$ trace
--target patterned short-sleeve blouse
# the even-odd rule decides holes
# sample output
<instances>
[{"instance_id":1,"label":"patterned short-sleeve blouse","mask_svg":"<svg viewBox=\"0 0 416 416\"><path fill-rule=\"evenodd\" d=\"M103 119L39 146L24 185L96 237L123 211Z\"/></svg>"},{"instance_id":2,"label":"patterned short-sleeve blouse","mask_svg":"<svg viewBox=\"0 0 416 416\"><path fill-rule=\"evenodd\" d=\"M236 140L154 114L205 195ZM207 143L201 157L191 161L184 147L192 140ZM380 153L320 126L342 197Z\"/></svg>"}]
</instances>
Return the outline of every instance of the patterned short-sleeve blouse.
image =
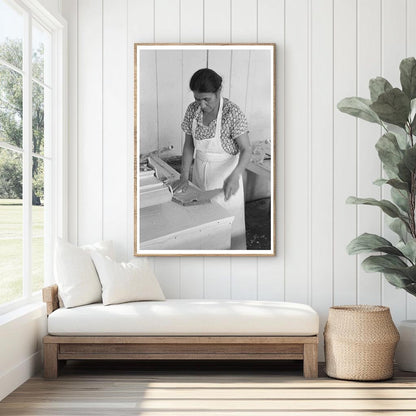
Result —
<instances>
[{"instance_id":1,"label":"patterned short-sleeve blouse","mask_svg":"<svg viewBox=\"0 0 416 416\"><path fill-rule=\"evenodd\" d=\"M221 143L224 151L230 154L235 155L239 152L239 148L235 139L248 131L248 125L247 120L244 114L238 106L226 98L223 98L223 105L221 127ZM201 111L197 117L197 126L195 132L195 140L202 140L211 138L215 136L216 124L216 118L206 127L203 123L203 115ZM196 114L199 107L199 104L195 101L188 106L181 127L186 134L192 135L192 122Z\"/></svg>"}]
</instances>

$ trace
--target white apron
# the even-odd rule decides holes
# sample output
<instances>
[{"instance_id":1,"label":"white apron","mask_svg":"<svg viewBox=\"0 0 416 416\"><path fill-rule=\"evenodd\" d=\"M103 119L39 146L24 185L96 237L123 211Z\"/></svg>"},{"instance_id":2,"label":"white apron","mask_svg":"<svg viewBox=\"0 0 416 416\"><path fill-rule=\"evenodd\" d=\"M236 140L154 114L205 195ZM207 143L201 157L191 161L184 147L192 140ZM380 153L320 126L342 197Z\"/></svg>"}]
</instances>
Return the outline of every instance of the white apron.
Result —
<instances>
[{"instance_id":1,"label":"white apron","mask_svg":"<svg viewBox=\"0 0 416 416\"><path fill-rule=\"evenodd\" d=\"M209 139L199 140L195 140L195 133L197 125L197 117L202 111L199 107L192 122L192 133L195 150L195 157L193 171L192 182L204 191L223 187L225 180L235 168L238 163L239 155L232 155L224 151L221 144L221 127L222 117L223 99L221 96L216 125L215 136ZM235 217L232 225L231 236L231 249L236 250L246 250L245 222L243 181L240 175L239 190L226 201L223 192L212 199L225 208L229 213Z\"/></svg>"}]
</instances>

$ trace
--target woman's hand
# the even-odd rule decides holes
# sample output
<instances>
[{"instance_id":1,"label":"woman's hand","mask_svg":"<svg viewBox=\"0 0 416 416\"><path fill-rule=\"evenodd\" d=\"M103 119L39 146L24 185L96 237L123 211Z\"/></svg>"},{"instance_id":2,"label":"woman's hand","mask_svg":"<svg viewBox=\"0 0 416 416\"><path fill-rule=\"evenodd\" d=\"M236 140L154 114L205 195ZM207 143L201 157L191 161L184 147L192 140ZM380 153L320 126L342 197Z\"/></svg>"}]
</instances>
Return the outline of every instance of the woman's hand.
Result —
<instances>
[{"instance_id":1,"label":"woman's hand","mask_svg":"<svg viewBox=\"0 0 416 416\"><path fill-rule=\"evenodd\" d=\"M181 176L179 180L175 181L172 185L172 189L174 193L179 192L186 192L189 186L189 182L187 178Z\"/></svg>"},{"instance_id":2,"label":"woman's hand","mask_svg":"<svg viewBox=\"0 0 416 416\"><path fill-rule=\"evenodd\" d=\"M224 187L223 185L225 199L226 201L239 190L239 175L234 173L232 173L224 182Z\"/></svg>"}]
</instances>

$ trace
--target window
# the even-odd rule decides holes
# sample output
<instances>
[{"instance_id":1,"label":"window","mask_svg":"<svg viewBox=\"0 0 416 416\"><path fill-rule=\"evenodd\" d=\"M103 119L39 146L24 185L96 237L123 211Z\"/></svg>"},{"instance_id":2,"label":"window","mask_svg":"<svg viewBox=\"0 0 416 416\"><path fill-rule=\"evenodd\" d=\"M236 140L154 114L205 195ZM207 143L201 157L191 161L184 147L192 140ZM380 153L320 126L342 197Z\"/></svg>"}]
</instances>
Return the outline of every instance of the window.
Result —
<instances>
[{"instance_id":1,"label":"window","mask_svg":"<svg viewBox=\"0 0 416 416\"><path fill-rule=\"evenodd\" d=\"M63 227L62 220L63 216L59 209L62 205L57 196L62 194L62 175L63 116L63 40L65 25L51 16L30 0L0 0L0 313L30 301L46 283L52 282L52 242Z\"/></svg>"}]
</instances>

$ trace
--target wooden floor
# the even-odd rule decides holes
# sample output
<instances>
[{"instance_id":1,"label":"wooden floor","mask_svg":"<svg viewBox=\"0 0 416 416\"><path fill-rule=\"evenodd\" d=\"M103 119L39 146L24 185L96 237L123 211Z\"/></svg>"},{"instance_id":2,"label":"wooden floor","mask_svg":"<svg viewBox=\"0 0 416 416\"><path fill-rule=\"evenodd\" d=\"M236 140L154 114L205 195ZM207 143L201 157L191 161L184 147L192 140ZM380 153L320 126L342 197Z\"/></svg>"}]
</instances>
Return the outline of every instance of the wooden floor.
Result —
<instances>
[{"instance_id":1,"label":"wooden floor","mask_svg":"<svg viewBox=\"0 0 416 416\"><path fill-rule=\"evenodd\" d=\"M320 415L353 416L368 415L416 415L416 374L396 371L393 379L382 382L352 382L331 379L325 376L322 365L320 368L320 377L315 380L305 380L302 376L301 364L295 362L286 364L248 363L199 363L70 362L57 380L45 380L40 376L33 377L0 403L0 415L60 416L117 415L180 416L215 415L219 416Z\"/></svg>"}]
</instances>

